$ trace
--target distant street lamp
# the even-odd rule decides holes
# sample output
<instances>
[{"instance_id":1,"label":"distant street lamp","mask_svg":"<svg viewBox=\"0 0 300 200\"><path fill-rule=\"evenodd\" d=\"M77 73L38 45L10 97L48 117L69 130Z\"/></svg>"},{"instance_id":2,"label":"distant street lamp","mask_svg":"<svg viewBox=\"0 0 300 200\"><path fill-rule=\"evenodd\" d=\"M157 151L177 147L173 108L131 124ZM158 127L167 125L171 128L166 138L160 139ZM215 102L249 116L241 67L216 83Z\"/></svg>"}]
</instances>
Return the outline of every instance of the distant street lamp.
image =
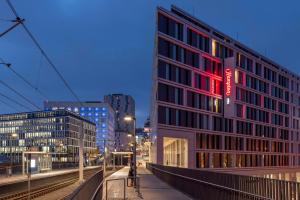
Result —
<instances>
[{"instance_id":1,"label":"distant street lamp","mask_svg":"<svg viewBox=\"0 0 300 200\"><path fill-rule=\"evenodd\" d=\"M10 176L12 173L12 167L13 163L12 154L12 140L16 138L17 138L18 135L16 133L12 133L10 136Z\"/></svg>"},{"instance_id":2,"label":"distant street lamp","mask_svg":"<svg viewBox=\"0 0 300 200\"><path fill-rule=\"evenodd\" d=\"M132 116L125 116L124 119L124 121L129 122L133 122L133 135L132 135L134 140L133 145L133 163L134 171L133 169L134 173L133 173L134 175L134 183L135 183L134 185L136 186L136 177L137 173L136 162L136 130L135 132L136 126L136 118Z\"/></svg>"}]
</instances>

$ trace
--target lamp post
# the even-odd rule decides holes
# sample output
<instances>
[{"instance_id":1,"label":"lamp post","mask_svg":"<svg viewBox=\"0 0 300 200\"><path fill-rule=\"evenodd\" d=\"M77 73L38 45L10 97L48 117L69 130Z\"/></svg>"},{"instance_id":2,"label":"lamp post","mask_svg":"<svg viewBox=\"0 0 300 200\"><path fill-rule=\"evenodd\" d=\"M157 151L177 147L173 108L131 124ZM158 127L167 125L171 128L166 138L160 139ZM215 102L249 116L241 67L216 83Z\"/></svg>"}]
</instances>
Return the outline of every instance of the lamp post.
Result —
<instances>
[{"instance_id":1,"label":"lamp post","mask_svg":"<svg viewBox=\"0 0 300 200\"><path fill-rule=\"evenodd\" d=\"M133 169L134 180L134 184L136 187L136 177L137 173L136 164L136 130L135 132L136 126L136 118L132 116L125 116L124 119L124 121L129 122L133 122L133 136L134 142L133 146L134 144L133 149L133 161L134 167L133 165L134 169L133 167L134 171Z\"/></svg>"},{"instance_id":2,"label":"lamp post","mask_svg":"<svg viewBox=\"0 0 300 200\"><path fill-rule=\"evenodd\" d=\"M12 172L12 167L13 163L12 154L12 140L17 137L17 134L16 133L12 133L10 136L10 173L9 173L11 176Z\"/></svg>"},{"instance_id":3,"label":"lamp post","mask_svg":"<svg viewBox=\"0 0 300 200\"><path fill-rule=\"evenodd\" d=\"M106 143L109 142L115 142L115 140L105 139L102 140L104 144L103 162L103 174L105 177L106 169L106 153L108 150L107 146L106 148Z\"/></svg>"}]
</instances>

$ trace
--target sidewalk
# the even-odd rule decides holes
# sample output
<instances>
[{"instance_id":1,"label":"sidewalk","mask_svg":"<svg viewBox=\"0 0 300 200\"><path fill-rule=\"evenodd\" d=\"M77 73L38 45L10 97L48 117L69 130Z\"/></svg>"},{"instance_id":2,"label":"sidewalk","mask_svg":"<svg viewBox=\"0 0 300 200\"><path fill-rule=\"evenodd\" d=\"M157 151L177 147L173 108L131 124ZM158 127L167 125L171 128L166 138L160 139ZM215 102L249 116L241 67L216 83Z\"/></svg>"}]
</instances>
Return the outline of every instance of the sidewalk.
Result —
<instances>
[{"instance_id":1,"label":"sidewalk","mask_svg":"<svg viewBox=\"0 0 300 200\"><path fill-rule=\"evenodd\" d=\"M153 200L151 199L160 200L167 200L171 199L182 200L188 200L192 199L182 193L176 190L162 181L156 177L149 171L143 167L139 167L137 172L140 179L140 196L136 193L132 187L126 187L126 199L135 200L143 199L146 200ZM123 188L122 181L113 181L108 184L108 199L123 199L123 193L124 189ZM106 180L110 179L121 178L126 178L128 175L129 167L125 167L110 176ZM105 185L103 192L105 195Z\"/></svg>"}]
</instances>

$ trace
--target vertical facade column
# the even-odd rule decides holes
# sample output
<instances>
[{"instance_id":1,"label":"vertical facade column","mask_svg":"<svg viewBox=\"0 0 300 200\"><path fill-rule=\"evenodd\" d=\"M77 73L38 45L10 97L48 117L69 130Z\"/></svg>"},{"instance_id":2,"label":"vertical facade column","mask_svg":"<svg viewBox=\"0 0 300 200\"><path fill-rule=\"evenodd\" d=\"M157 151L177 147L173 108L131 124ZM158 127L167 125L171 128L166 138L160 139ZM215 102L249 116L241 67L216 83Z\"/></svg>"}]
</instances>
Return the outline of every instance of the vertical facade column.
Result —
<instances>
[{"instance_id":1,"label":"vertical facade column","mask_svg":"<svg viewBox=\"0 0 300 200\"><path fill-rule=\"evenodd\" d=\"M230 163L230 167L236 167L236 154L231 154L231 158L232 158Z\"/></svg>"},{"instance_id":2,"label":"vertical facade column","mask_svg":"<svg viewBox=\"0 0 300 200\"><path fill-rule=\"evenodd\" d=\"M210 152L209 155L209 168L213 168L214 167L213 158L213 153Z\"/></svg>"}]
</instances>

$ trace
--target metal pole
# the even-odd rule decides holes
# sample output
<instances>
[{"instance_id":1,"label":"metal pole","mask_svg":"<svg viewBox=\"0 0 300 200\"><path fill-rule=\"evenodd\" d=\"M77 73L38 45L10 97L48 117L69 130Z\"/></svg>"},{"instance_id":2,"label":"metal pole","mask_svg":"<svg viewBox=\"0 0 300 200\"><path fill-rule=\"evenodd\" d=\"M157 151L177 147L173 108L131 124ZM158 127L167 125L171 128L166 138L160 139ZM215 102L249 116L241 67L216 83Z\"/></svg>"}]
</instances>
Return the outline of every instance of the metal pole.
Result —
<instances>
[{"instance_id":1,"label":"metal pole","mask_svg":"<svg viewBox=\"0 0 300 200\"><path fill-rule=\"evenodd\" d=\"M134 170L134 185L136 188L136 177L137 173L136 162L136 120L134 117L133 121L133 125L134 131L133 129L134 143L134 147L133 152L134 150L133 154Z\"/></svg>"},{"instance_id":2,"label":"metal pole","mask_svg":"<svg viewBox=\"0 0 300 200\"><path fill-rule=\"evenodd\" d=\"M79 143L80 143L79 147L80 145L79 150L79 181L80 183L83 182L83 144L84 146L83 141L84 137L83 136L83 122L81 122L80 125L81 126L79 130Z\"/></svg>"},{"instance_id":3,"label":"metal pole","mask_svg":"<svg viewBox=\"0 0 300 200\"><path fill-rule=\"evenodd\" d=\"M24 155L25 157L24 152L25 151L22 151L22 174L25 175L25 162Z\"/></svg>"},{"instance_id":4,"label":"metal pole","mask_svg":"<svg viewBox=\"0 0 300 200\"><path fill-rule=\"evenodd\" d=\"M113 168L115 171L115 154L113 154Z\"/></svg>"},{"instance_id":5,"label":"metal pole","mask_svg":"<svg viewBox=\"0 0 300 200\"><path fill-rule=\"evenodd\" d=\"M106 141L104 138L104 152L103 157L104 155L103 160L103 172L105 178L106 168Z\"/></svg>"},{"instance_id":6,"label":"metal pole","mask_svg":"<svg viewBox=\"0 0 300 200\"><path fill-rule=\"evenodd\" d=\"M9 174L11 177L12 173L12 135L10 135L10 169Z\"/></svg>"},{"instance_id":7,"label":"metal pole","mask_svg":"<svg viewBox=\"0 0 300 200\"><path fill-rule=\"evenodd\" d=\"M29 152L27 159L28 178L28 199L30 200L31 198L31 193L30 195L31 191L31 155Z\"/></svg>"}]
</instances>

